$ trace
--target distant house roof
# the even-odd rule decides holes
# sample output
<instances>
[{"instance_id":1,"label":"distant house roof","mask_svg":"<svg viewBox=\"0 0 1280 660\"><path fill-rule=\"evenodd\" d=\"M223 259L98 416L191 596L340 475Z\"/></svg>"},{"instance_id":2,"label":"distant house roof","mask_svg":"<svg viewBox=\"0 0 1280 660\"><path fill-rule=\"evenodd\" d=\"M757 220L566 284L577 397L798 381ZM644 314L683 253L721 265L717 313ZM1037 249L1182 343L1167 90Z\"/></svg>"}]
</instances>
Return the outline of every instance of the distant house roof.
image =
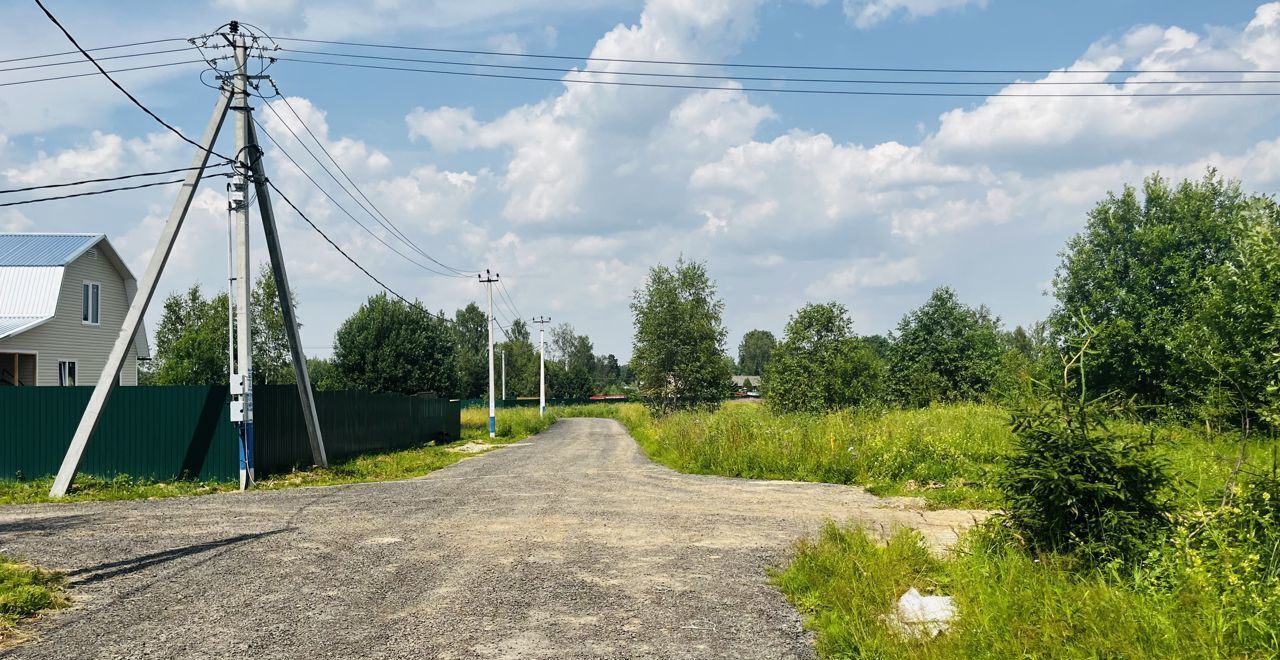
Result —
<instances>
[{"instance_id":1,"label":"distant house roof","mask_svg":"<svg viewBox=\"0 0 1280 660\"><path fill-rule=\"evenodd\" d=\"M744 375L733 375L732 378L734 385L740 386L747 385L759 385L761 378L760 376Z\"/></svg>"},{"instance_id":2,"label":"distant house roof","mask_svg":"<svg viewBox=\"0 0 1280 660\"><path fill-rule=\"evenodd\" d=\"M0 291L5 292L0 298L0 339L19 334L45 323L55 316L65 267L95 247L101 247L103 256L120 272L130 296L134 293L137 281L103 234L0 233ZM147 356L149 352L145 330L141 330L135 342L138 356Z\"/></svg>"}]
</instances>

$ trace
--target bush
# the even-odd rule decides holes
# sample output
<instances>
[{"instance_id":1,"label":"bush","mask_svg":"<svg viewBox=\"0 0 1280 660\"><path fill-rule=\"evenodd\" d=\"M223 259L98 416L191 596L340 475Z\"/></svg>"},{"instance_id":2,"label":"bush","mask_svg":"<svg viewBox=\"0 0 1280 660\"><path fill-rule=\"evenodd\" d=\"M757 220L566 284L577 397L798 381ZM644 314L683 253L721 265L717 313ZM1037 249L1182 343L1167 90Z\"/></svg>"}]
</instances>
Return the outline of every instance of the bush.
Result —
<instances>
[{"instance_id":1,"label":"bush","mask_svg":"<svg viewBox=\"0 0 1280 660\"><path fill-rule=\"evenodd\" d=\"M1011 412L1015 444L996 483L1005 496L1006 513L997 520L1035 555L1053 552L1077 554L1089 560L1132 559L1169 526L1172 507L1165 462L1151 451L1156 440L1154 432L1142 439L1109 430L1107 422L1126 409L1113 395L1090 400L1085 393L1083 359L1087 350L1087 341L1063 372L1069 374L1078 369L1078 381L1065 376L1061 388L1043 394L1044 385L1029 381L1023 401ZM1070 390L1080 390L1077 397Z\"/></svg>"},{"instance_id":2,"label":"bush","mask_svg":"<svg viewBox=\"0 0 1280 660\"><path fill-rule=\"evenodd\" d=\"M990 391L1000 369L1002 351L998 320L983 306L971 308L960 303L954 291L947 287L939 287L925 304L902 318L890 350L889 364L890 386L894 398L905 406L922 407L934 402L974 401L983 398Z\"/></svg>"},{"instance_id":3,"label":"bush","mask_svg":"<svg viewBox=\"0 0 1280 660\"><path fill-rule=\"evenodd\" d=\"M825 304L809 304L797 312L788 322L783 343L775 349L766 368L763 386L768 406L778 412L824 412L840 408L859 406L877 401L881 397L885 370L884 364L872 348L853 335L852 323L844 306L833 302Z\"/></svg>"}]
</instances>

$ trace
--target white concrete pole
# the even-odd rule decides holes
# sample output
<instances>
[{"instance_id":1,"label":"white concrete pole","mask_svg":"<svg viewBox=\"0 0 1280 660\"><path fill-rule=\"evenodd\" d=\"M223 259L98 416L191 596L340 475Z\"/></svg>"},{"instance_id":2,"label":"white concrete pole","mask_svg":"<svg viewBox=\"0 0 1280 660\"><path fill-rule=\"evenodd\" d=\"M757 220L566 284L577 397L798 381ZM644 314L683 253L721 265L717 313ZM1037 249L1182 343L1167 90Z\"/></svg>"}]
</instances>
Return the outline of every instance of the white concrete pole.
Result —
<instances>
[{"instance_id":1,"label":"white concrete pole","mask_svg":"<svg viewBox=\"0 0 1280 660\"><path fill-rule=\"evenodd\" d=\"M539 351L540 389L539 402L540 417L545 415L546 403L545 362L545 344L544 333L545 325L550 322L550 318L546 317L533 318L533 322L539 325Z\"/></svg>"},{"instance_id":2,"label":"white concrete pole","mask_svg":"<svg viewBox=\"0 0 1280 660\"><path fill-rule=\"evenodd\" d=\"M236 248L235 261L236 336L237 350L235 385L242 385L240 392L241 410L240 421L240 487L242 491L254 482L253 448L252 365L252 336L250 295L252 284L250 245L249 212L247 203L248 171L240 171L233 180L235 185L240 187L240 201L233 210ZM249 131L249 108L246 43L243 35L236 33L234 37L234 51L237 70L233 80L234 95L236 159L246 160L246 150L250 144Z\"/></svg>"},{"instance_id":3,"label":"white concrete pole","mask_svg":"<svg viewBox=\"0 0 1280 660\"><path fill-rule=\"evenodd\" d=\"M493 283L499 280L497 272L491 276L487 268L484 275L477 277L487 286L488 304L488 314L487 318L488 328L487 332L488 336L488 392L489 414L489 437L492 439L496 437L496 418L494 368L493 315Z\"/></svg>"},{"instance_id":4,"label":"white concrete pole","mask_svg":"<svg viewBox=\"0 0 1280 660\"><path fill-rule=\"evenodd\" d=\"M502 393L502 400L506 401L507 397L506 388L505 386L506 382L505 355L505 348L501 353L501 365L502 381L501 379L502 387L501 391Z\"/></svg>"},{"instance_id":5,"label":"white concrete pole","mask_svg":"<svg viewBox=\"0 0 1280 660\"><path fill-rule=\"evenodd\" d=\"M159 278L166 264L206 167L208 159L224 120L231 100L231 94L224 88L218 99L192 164L195 169L187 173L146 270L141 279L117 337L65 455L50 492L50 497L63 497L70 487L85 449L100 420L100 416L118 383L118 376L128 350L132 346L146 310L155 292Z\"/></svg>"}]
</instances>

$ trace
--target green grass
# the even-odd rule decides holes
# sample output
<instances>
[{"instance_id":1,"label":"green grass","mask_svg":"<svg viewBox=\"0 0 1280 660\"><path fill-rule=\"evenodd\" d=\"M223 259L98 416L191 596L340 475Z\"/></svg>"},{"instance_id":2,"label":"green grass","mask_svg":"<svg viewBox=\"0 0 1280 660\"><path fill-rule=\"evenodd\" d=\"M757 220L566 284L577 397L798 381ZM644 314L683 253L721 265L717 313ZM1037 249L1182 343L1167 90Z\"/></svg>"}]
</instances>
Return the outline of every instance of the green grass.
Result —
<instances>
[{"instance_id":1,"label":"green grass","mask_svg":"<svg viewBox=\"0 0 1280 660\"><path fill-rule=\"evenodd\" d=\"M805 615L807 625L817 633L819 654L831 658L1156 658L1277 657L1280 647L1275 630L1276 597L1259 613L1234 608L1214 584L1180 580L1160 589L1148 577L1114 569L1079 571L1065 559L1034 560L1019 550L974 540L942 559L929 553L917 531L898 530L882 545L859 529L828 525L817 538L799 543L794 561L773 576L775 583ZM958 615L951 630L930 641L917 641L903 636L887 620L898 597L910 587L954 597Z\"/></svg>"},{"instance_id":2,"label":"green grass","mask_svg":"<svg viewBox=\"0 0 1280 660\"><path fill-rule=\"evenodd\" d=\"M496 412L495 428L496 438L492 439L488 438L488 408L466 408L462 410L462 440L470 442L480 442L488 444L507 444L519 441L542 432L552 425L557 418L555 408L549 408L545 417L539 415L537 407L500 408Z\"/></svg>"},{"instance_id":3,"label":"green grass","mask_svg":"<svg viewBox=\"0 0 1280 660\"><path fill-rule=\"evenodd\" d=\"M17 624L23 619L34 616L43 611L65 606L67 602L63 594L65 579L59 574L45 571L12 560L0 555L0 650L17 639Z\"/></svg>"}]
</instances>

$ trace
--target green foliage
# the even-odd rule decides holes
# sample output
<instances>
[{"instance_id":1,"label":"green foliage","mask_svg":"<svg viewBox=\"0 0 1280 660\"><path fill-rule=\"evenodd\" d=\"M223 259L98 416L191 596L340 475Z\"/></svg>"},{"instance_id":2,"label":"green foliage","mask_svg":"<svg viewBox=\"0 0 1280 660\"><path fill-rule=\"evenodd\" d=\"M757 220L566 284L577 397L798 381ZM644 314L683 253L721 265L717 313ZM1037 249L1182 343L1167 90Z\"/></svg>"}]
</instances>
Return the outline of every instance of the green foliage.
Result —
<instances>
[{"instance_id":1,"label":"green foliage","mask_svg":"<svg viewBox=\"0 0 1280 660\"><path fill-rule=\"evenodd\" d=\"M935 402L976 401L987 395L999 373L1002 353L999 322L985 306L971 308L960 303L954 291L946 286L933 291L929 300L921 307L907 314L899 324L889 355L889 375L891 394L903 405L920 407Z\"/></svg>"},{"instance_id":2,"label":"green foliage","mask_svg":"<svg viewBox=\"0 0 1280 660\"><path fill-rule=\"evenodd\" d=\"M1231 254L1224 262L1210 269L1190 321L1184 324L1175 344L1187 358L1192 373L1186 380L1195 397L1196 407L1205 419L1228 419L1246 428L1258 420L1280 423L1280 393L1276 390L1280 381L1280 292L1280 210L1269 200L1252 200L1235 216L1231 234Z\"/></svg>"},{"instance_id":3,"label":"green foliage","mask_svg":"<svg viewBox=\"0 0 1280 660\"><path fill-rule=\"evenodd\" d=\"M548 397L584 399L596 393L597 384L595 380L598 364L591 341L587 336L576 334L573 326L567 323L563 323L551 329L549 354L554 358L547 363Z\"/></svg>"},{"instance_id":4,"label":"green foliage","mask_svg":"<svg viewBox=\"0 0 1280 660\"><path fill-rule=\"evenodd\" d=\"M830 658L899 658L918 660L961 658L1172 658L1275 657L1280 651L1280 641L1276 640L1274 610L1252 613L1246 609L1275 592L1263 592L1233 606L1206 585L1186 582L1173 589L1150 589L1130 571L1080 570L1074 562L1056 557L1034 558L1017 549L973 533L956 551L941 559L929 552L917 532L898 528L882 545L859 528L828 525L815 539L798 544L795 559L774 577L775 583L805 615L807 626L816 632L819 655ZM888 620L897 598L909 588L953 596L958 614L950 630L935 639L921 642L903 636Z\"/></svg>"},{"instance_id":5,"label":"green foliage","mask_svg":"<svg viewBox=\"0 0 1280 660\"><path fill-rule=\"evenodd\" d=\"M797 312L788 322L783 342L773 353L763 384L767 403L774 410L780 412L819 412L867 404L879 400L883 387L885 366L873 349L853 335L852 324L845 306L833 302L825 304L809 304Z\"/></svg>"},{"instance_id":6,"label":"green foliage","mask_svg":"<svg viewBox=\"0 0 1280 660\"><path fill-rule=\"evenodd\" d=\"M998 503L998 493L991 487L996 467L1012 441L1005 412L991 406L969 405L940 406L922 410L899 410L884 412L847 410L828 414L776 414L760 404L728 402L715 411L690 411L655 417L641 405L591 406L596 416L612 416L622 420L651 459L681 472L739 477L866 485L877 493L920 495L933 504L990 506Z\"/></svg>"},{"instance_id":7,"label":"green foliage","mask_svg":"<svg viewBox=\"0 0 1280 660\"><path fill-rule=\"evenodd\" d=\"M462 398L476 398L487 397L488 379L488 322L486 313L473 302L456 311L453 324L458 392Z\"/></svg>"},{"instance_id":8,"label":"green foliage","mask_svg":"<svg viewBox=\"0 0 1280 660\"><path fill-rule=\"evenodd\" d=\"M538 396L538 359L537 350L531 340L527 324L521 319L515 319L508 329L509 339L499 344L497 350L505 356L506 370L506 392L508 398ZM494 365L499 385L497 393L501 397L501 362L497 361Z\"/></svg>"},{"instance_id":9,"label":"green foliage","mask_svg":"<svg viewBox=\"0 0 1280 660\"><path fill-rule=\"evenodd\" d=\"M155 331L155 358L147 371L146 384L163 385L192 385L225 383L228 379L228 300L225 291L206 299L199 286L195 284L184 294L170 294L164 302L161 320ZM260 384L294 383L295 379L274 278L268 267L264 264L250 293L254 382Z\"/></svg>"},{"instance_id":10,"label":"green foliage","mask_svg":"<svg viewBox=\"0 0 1280 660\"><path fill-rule=\"evenodd\" d=\"M746 332L739 345L738 352L738 374L743 375L758 376L762 375L773 351L777 345L776 337L770 331L757 329Z\"/></svg>"},{"instance_id":11,"label":"green foliage","mask_svg":"<svg viewBox=\"0 0 1280 660\"><path fill-rule=\"evenodd\" d=\"M341 325L335 335L333 363L342 381L346 386L364 391L410 394L433 392L446 395L457 391L454 335L443 321L403 301L380 294L371 297L349 318Z\"/></svg>"},{"instance_id":12,"label":"green foliage","mask_svg":"<svg viewBox=\"0 0 1280 660\"><path fill-rule=\"evenodd\" d=\"M10 640L16 623L21 619L31 617L43 611L67 606L67 600L64 595L65 579L61 574L42 570L13 560L0 554L0 650Z\"/></svg>"},{"instance_id":13,"label":"green foliage","mask_svg":"<svg viewBox=\"0 0 1280 660\"><path fill-rule=\"evenodd\" d=\"M1200 182L1184 181L1175 187L1158 175L1145 180L1141 197L1131 186L1099 203L1089 214L1086 229L1068 242L1052 285L1058 302L1048 322L1058 337L1069 336L1079 315L1099 331L1093 343L1096 354L1091 366L1091 384L1098 392L1117 391L1137 397L1139 404L1170 404L1183 409L1203 400L1203 390L1194 386L1211 367L1201 355L1217 349L1186 341L1188 323L1197 323L1206 281L1220 281L1225 267L1237 260L1241 215L1269 216L1274 227L1275 203L1265 198L1247 198L1236 182L1226 182L1211 169ZM1234 295L1253 296L1246 291L1222 292L1218 302L1230 305ZM1265 334L1244 338L1247 350L1266 340ZM1275 280L1253 283L1268 287L1273 301L1278 293ZM1231 328L1220 328L1231 336Z\"/></svg>"},{"instance_id":14,"label":"green foliage","mask_svg":"<svg viewBox=\"0 0 1280 660\"><path fill-rule=\"evenodd\" d=\"M651 268L644 286L636 291L631 305L634 328L632 369L639 384L638 398L655 410L668 410L711 406L718 403L728 394L727 387L731 376L722 358L727 332L722 321L723 305L703 263L686 261L681 257L673 267L661 265Z\"/></svg>"},{"instance_id":15,"label":"green foliage","mask_svg":"<svg viewBox=\"0 0 1280 660\"><path fill-rule=\"evenodd\" d=\"M1011 414L1016 441L997 483L1005 497L1006 510L999 522L1034 554L1073 553L1090 560L1132 560L1167 529L1171 519L1170 479L1165 460L1153 454L1155 433L1144 440L1110 430L1108 422L1126 411L1125 402L1108 395L1090 399L1086 389L1084 360L1089 348L1087 339L1066 366L1060 387L1052 388L1028 381L1026 394Z\"/></svg>"},{"instance_id":16,"label":"green foliage","mask_svg":"<svg viewBox=\"0 0 1280 660\"><path fill-rule=\"evenodd\" d=\"M314 389L322 391L342 390L344 386L339 373L331 360L318 358L308 358L307 362L310 381Z\"/></svg>"}]
</instances>

